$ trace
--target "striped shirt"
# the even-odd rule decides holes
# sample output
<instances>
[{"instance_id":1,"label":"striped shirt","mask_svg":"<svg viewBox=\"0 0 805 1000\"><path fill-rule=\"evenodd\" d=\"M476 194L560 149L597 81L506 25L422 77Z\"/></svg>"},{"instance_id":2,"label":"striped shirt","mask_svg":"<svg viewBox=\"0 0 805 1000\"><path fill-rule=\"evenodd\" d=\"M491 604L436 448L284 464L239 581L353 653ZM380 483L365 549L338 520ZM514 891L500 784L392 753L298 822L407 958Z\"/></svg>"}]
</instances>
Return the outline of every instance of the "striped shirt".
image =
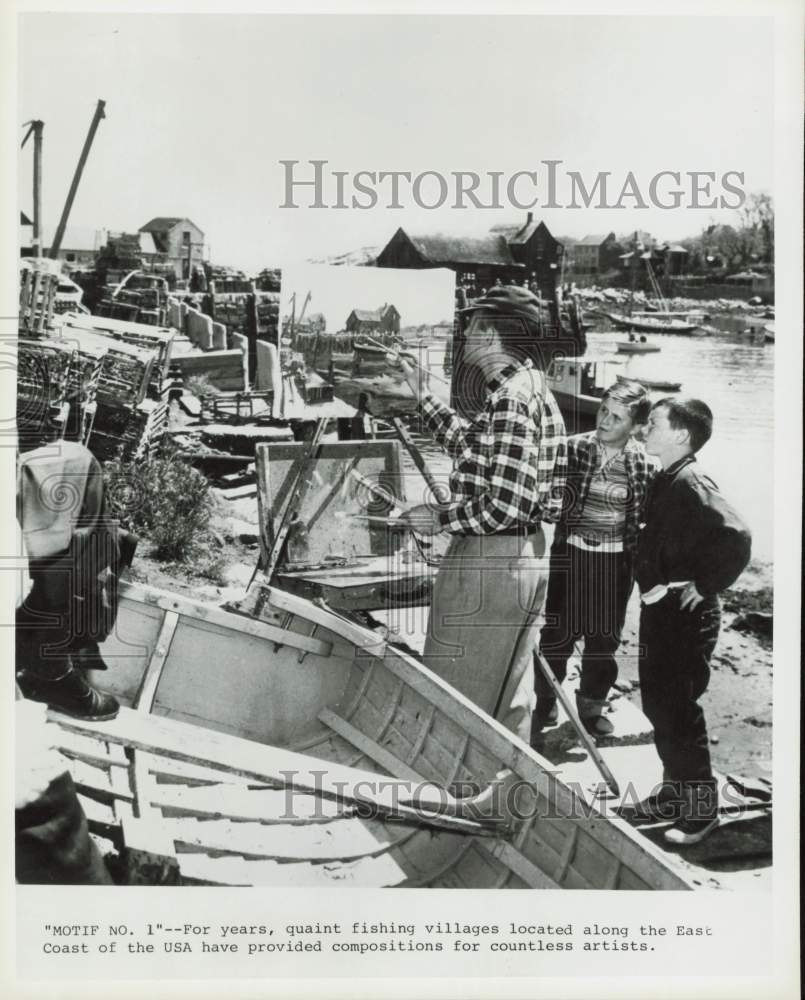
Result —
<instances>
[{"instance_id":1,"label":"striped shirt","mask_svg":"<svg viewBox=\"0 0 805 1000\"><path fill-rule=\"evenodd\" d=\"M556 540L566 539L568 533L576 530L574 524L586 503L591 481L599 464L600 447L595 431L571 436L567 440L569 466L566 491L562 515L556 533ZM623 534L624 548L633 555L636 551L641 522L644 518L644 511L648 488L657 471L656 461L647 455L642 445L631 437L622 450L628 487Z\"/></svg>"},{"instance_id":2,"label":"striped shirt","mask_svg":"<svg viewBox=\"0 0 805 1000\"><path fill-rule=\"evenodd\" d=\"M629 498L629 482L626 471L624 455L622 451L614 456L612 460L601 465L591 477L584 503L576 518L568 521L568 526L572 533L601 540L623 540L627 505Z\"/></svg>"},{"instance_id":3,"label":"striped shirt","mask_svg":"<svg viewBox=\"0 0 805 1000\"><path fill-rule=\"evenodd\" d=\"M488 534L559 519L566 480L567 454L564 422L555 399L531 361L509 365L488 385L485 409L471 422L463 422L455 412L431 395L423 396L421 408L426 425L436 440L455 460L450 478L451 501L439 511L439 519L445 530L457 534Z\"/></svg>"}]
</instances>

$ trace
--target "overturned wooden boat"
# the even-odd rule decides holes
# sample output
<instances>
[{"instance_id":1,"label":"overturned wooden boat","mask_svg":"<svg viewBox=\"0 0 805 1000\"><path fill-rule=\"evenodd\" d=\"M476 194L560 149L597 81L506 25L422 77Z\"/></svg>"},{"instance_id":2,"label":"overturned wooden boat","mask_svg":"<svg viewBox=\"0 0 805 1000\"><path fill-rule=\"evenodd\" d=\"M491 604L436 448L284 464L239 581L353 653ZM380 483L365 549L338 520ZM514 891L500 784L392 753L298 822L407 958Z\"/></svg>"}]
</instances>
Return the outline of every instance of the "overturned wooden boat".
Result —
<instances>
[{"instance_id":1,"label":"overturned wooden boat","mask_svg":"<svg viewBox=\"0 0 805 1000\"><path fill-rule=\"evenodd\" d=\"M297 596L262 585L251 617L139 585L123 584L116 633L101 648L110 669L93 678L125 705L115 720L97 724L50 713L55 742L68 757L94 833L110 841L124 865L126 882L185 884L302 886L635 889L689 889L690 882L660 851L621 821L606 817L553 775L551 764L376 631Z\"/></svg>"}]
</instances>

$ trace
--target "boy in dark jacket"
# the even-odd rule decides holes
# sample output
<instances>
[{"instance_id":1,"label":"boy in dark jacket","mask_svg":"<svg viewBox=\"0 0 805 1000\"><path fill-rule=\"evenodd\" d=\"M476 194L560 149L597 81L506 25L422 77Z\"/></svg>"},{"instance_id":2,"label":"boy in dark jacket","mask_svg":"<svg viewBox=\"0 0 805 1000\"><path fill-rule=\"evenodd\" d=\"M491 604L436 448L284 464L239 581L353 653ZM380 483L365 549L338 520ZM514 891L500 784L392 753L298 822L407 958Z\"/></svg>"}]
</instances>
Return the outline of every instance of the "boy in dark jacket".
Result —
<instances>
[{"instance_id":1,"label":"boy in dark jacket","mask_svg":"<svg viewBox=\"0 0 805 1000\"><path fill-rule=\"evenodd\" d=\"M640 627L640 679L643 708L654 728L655 743L665 771L660 793L640 804L631 819L669 818L677 821L664 835L669 844L692 845L704 839L718 824L717 789L711 766L705 717L699 702L708 685L710 660L719 634L721 609L718 593L732 585L749 562L752 540L747 526L696 462L696 453L711 437L713 418L709 407L701 400L669 397L656 402L649 418L645 450L659 459L662 469L651 485L647 501L645 526L639 539L635 570L642 600Z\"/></svg>"}]
</instances>

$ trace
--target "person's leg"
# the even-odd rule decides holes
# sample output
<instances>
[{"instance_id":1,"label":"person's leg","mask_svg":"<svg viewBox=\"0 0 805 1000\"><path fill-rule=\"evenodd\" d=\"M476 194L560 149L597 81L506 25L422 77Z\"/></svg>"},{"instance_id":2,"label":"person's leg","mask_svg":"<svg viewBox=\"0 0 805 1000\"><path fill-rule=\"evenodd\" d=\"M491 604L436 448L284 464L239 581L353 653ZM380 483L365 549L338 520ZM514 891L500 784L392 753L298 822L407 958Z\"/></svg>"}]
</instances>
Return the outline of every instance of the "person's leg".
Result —
<instances>
[{"instance_id":1,"label":"person's leg","mask_svg":"<svg viewBox=\"0 0 805 1000\"><path fill-rule=\"evenodd\" d=\"M540 626L543 616L548 584L548 568L544 557L545 549L544 534L540 531L533 536L519 542L520 548L517 590L519 595L517 601L521 623L513 638L508 676L500 694L500 706L495 715L505 726L525 741L529 742L534 709L535 667L533 660L533 651L538 640Z\"/></svg>"},{"instance_id":2,"label":"person's leg","mask_svg":"<svg viewBox=\"0 0 805 1000\"><path fill-rule=\"evenodd\" d=\"M618 675L618 666L614 655L619 647L632 580L630 558L624 553L591 553L585 553L583 584L581 591L581 630L584 637L584 649L581 661L581 677L577 697L577 703L581 719L594 735L605 736L613 733L613 725L604 715L608 695Z\"/></svg>"},{"instance_id":3,"label":"person's leg","mask_svg":"<svg viewBox=\"0 0 805 1000\"><path fill-rule=\"evenodd\" d=\"M534 694L532 653L539 625L539 613L545 586L544 537L542 532L524 539L509 535L456 537L441 564L434 589L423 658L426 666L523 739L528 740Z\"/></svg>"},{"instance_id":4,"label":"person's leg","mask_svg":"<svg viewBox=\"0 0 805 1000\"><path fill-rule=\"evenodd\" d=\"M706 690L709 682L711 658L720 630L720 603L717 597L709 597L692 611L679 608L679 591L673 597L679 637L679 678L674 690L673 705L673 730L666 742L669 776L681 784L683 803L681 820L665 836L669 842L679 846L697 843L714 829L718 821L717 783L712 770L705 716L699 700Z\"/></svg>"},{"instance_id":5,"label":"person's leg","mask_svg":"<svg viewBox=\"0 0 805 1000\"><path fill-rule=\"evenodd\" d=\"M99 721L113 719L119 711L119 705L115 697L97 690L73 663L71 657L73 622L71 613L72 597L72 569L68 559L31 562L32 589L16 614L16 668L19 687L27 698L46 703L56 710L72 716Z\"/></svg>"},{"instance_id":6,"label":"person's leg","mask_svg":"<svg viewBox=\"0 0 805 1000\"><path fill-rule=\"evenodd\" d=\"M682 823L692 824L691 831L683 831L678 835L668 831L668 839L675 843L695 843L715 825L717 813L716 784L712 774L705 718L698 700L706 689L709 679L709 662L717 639L720 621L720 607L717 597L709 598L693 611L680 608L680 591L672 591L659 603L642 608L640 632L640 679L643 710L654 728L655 745L663 764L664 774L663 791L672 790L674 799L681 803L679 811Z\"/></svg>"},{"instance_id":7,"label":"person's leg","mask_svg":"<svg viewBox=\"0 0 805 1000\"><path fill-rule=\"evenodd\" d=\"M663 779L641 803L627 803L619 812L624 818L638 822L661 820L675 821L681 814L681 785L673 780L669 768L670 752L668 743L673 721L667 689L674 684L673 674L675 670L674 623L663 600L656 604L642 606L639 630L639 674L642 708L654 730L655 747L663 764Z\"/></svg>"},{"instance_id":8,"label":"person's leg","mask_svg":"<svg viewBox=\"0 0 805 1000\"><path fill-rule=\"evenodd\" d=\"M565 679L568 660L573 651L578 630L577 596L574 589L577 577L575 553L579 551L563 542L555 542L551 550L550 570L545 607L545 623L542 629L539 642L539 652L560 684ZM556 699L551 686L545 677L535 651L534 673L537 698L536 721L542 720L542 724L551 724L556 721Z\"/></svg>"},{"instance_id":9,"label":"person's leg","mask_svg":"<svg viewBox=\"0 0 805 1000\"><path fill-rule=\"evenodd\" d=\"M680 591L672 592L660 603L669 605L666 612L666 625L668 644L663 656L665 670L660 681L662 708L653 707L655 732L661 757L670 779L687 783L712 782L712 776L707 729L704 714L698 700L707 689L710 671L710 660L718 635L720 623L720 608L717 598L709 598L693 611L679 608Z\"/></svg>"}]
</instances>

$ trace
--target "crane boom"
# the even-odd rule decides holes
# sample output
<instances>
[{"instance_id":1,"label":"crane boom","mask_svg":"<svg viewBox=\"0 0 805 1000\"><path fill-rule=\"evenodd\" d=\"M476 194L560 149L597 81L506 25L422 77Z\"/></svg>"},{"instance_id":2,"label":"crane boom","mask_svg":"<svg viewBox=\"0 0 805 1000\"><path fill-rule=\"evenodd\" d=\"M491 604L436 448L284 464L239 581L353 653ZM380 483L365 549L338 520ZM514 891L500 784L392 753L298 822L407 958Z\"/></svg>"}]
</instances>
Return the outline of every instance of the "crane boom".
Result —
<instances>
[{"instance_id":1,"label":"crane boom","mask_svg":"<svg viewBox=\"0 0 805 1000\"><path fill-rule=\"evenodd\" d=\"M78 162L54 239L49 252L49 258L55 259L60 248L72 206L81 178L86 161L96 132L101 119L105 117L105 101L99 100Z\"/></svg>"}]
</instances>

